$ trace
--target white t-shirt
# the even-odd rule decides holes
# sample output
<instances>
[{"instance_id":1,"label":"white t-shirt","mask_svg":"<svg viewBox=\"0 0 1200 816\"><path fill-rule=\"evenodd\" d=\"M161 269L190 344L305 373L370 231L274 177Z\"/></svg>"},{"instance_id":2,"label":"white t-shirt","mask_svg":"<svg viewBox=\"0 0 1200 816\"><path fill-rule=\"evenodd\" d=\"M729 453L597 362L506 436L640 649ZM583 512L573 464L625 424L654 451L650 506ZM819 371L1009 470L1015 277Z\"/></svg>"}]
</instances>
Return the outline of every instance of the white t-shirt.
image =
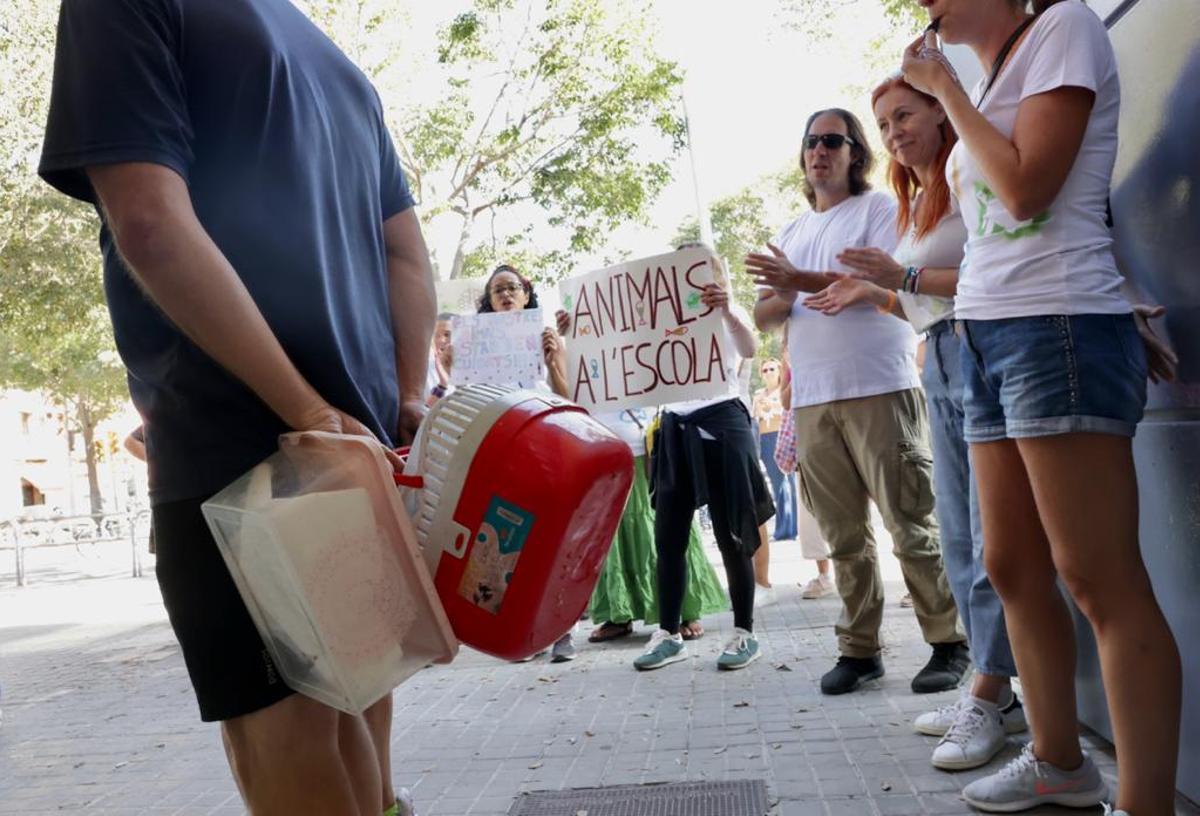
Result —
<instances>
[{"instance_id":1,"label":"white t-shirt","mask_svg":"<svg viewBox=\"0 0 1200 816\"><path fill-rule=\"evenodd\" d=\"M651 419L651 413L645 409L636 408L613 412L592 413L592 417L611 431L629 445L635 457L645 455L645 429Z\"/></svg>"},{"instance_id":2,"label":"white t-shirt","mask_svg":"<svg viewBox=\"0 0 1200 816\"><path fill-rule=\"evenodd\" d=\"M738 354L729 328L723 321L722 328L725 334L724 348L729 350L729 355L723 361L726 388L723 394L709 398L675 403L663 406L664 409L680 416L686 416L708 406L734 398L741 398L743 393L739 369L742 358ZM753 322L746 310L731 300L729 309L748 326L753 326Z\"/></svg>"},{"instance_id":3,"label":"white t-shirt","mask_svg":"<svg viewBox=\"0 0 1200 816\"><path fill-rule=\"evenodd\" d=\"M932 230L921 239L916 238L916 226L912 226L901 240L894 254L895 259L902 267L957 268L962 262L966 240L966 230L955 200L951 195L950 209ZM923 332L936 323L953 317L955 312L955 302L953 298L898 292L897 296L904 313L917 333Z\"/></svg>"},{"instance_id":4,"label":"white t-shirt","mask_svg":"<svg viewBox=\"0 0 1200 816\"><path fill-rule=\"evenodd\" d=\"M983 102L981 112L1003 134L1011 138L1021 100L1062 87L1083 87L1096 93L1083 141L1065 184L1048 211L1026 222L1017 222L1003 207L962 142L955 146L947 165L947 179L960 203L969 238L957 292L956 314L965 319L995 319L1053 314L1128 313L1132 308L1120 294L1121 280L1111 249L1111 233L1104 220L1117 147L1120 92L1116 59L1106 31L1096 14L1076 0L1051 5L1031 26ZM972 95L977 102L986 82L980 81Z\"/></svg>"},{"instance_id":5,"label":"white t-shirt","mask_svg":"<svg viewBox=\"0 0 1200 816\"><path fill-rule=\"evenodd\" d=\"M839 400L878 395L920 386L915 364L916 338L911 329L892 316L880 313L873 305L857 305L831 317L803 306L803 294L793 305L789 322L789 353L792 370L792 407L804 407ZM878 191L851 197L825 212L806 211L781 231L774 241L798 270L851 272L835 259L843 249L875 247L891 253L896 245L896 204L891 197Z\"/></svg>"}]
</instances>

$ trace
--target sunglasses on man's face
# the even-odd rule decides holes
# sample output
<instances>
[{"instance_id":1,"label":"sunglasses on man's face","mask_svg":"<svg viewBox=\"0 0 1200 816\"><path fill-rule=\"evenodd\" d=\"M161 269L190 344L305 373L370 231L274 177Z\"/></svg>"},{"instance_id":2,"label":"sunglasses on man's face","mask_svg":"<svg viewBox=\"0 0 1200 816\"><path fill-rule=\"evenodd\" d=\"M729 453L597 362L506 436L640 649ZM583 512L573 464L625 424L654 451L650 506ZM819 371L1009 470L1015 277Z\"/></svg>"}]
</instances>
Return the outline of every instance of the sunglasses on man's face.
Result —
<instances>
[{"instance_id":1,"label":"sunglasses on man's face","mask_svg":"<svg viewBox=\"0 0 1200 816\"><path fill-rule=\"evenodd\" d=\"M826 134L811 134L806 137L804 141L804 145L806 149L811 150L815 149L818 144L823 144L828 150L837 150L847 143L853 145L857 143L850 137L840 134L832 133Z\"/></svg>"}]
</instances>

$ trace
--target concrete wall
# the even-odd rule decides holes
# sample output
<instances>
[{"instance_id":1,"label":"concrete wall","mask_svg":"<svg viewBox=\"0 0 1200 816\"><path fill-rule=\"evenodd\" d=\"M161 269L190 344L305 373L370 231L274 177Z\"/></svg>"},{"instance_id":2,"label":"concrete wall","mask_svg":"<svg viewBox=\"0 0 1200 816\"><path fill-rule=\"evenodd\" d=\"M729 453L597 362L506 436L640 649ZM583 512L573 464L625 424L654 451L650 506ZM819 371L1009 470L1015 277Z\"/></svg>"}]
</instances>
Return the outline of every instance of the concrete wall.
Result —
<instances>
[{"instance_id":1,"label":"concrete wall","mask_svg":"<svg viewBox=\"0 0 1200 816\"><path fill-rule=\"evenodd\" d=\"M1148 410L1134 445L1140 485L1142 550L1157 594L1179 643L1184 669L1184 704L1178 786L1187 797L1200 802L1200 3L1195 0L1092 0L1090 5L1106 17L1119 60L1123 93L1120 154L1114 176L1113 203L1119 261L1131 284L1131 296L1168 306L1164 329L1181 359L1179 383L1152 388ZM1112 738L1094 645L1086 624L1079 624L1080 648L1077 681L1081 721Z\"/></svg>"}]
</instances>

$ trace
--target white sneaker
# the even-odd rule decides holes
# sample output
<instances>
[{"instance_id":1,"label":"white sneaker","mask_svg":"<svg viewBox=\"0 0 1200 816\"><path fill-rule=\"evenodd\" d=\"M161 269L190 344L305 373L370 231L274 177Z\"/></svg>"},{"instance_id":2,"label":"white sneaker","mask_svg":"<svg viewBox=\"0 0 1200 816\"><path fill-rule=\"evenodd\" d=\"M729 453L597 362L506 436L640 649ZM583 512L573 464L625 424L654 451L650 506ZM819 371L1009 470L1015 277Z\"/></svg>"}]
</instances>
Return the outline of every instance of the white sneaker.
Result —
<instances>
[{"instance_id":1,"label":"white sneaker","mask_svg":"<svg viewBox=\"0 0 1200 816\"><path fill-rule=\"evenodd\" d=\"M1122 810L1114 810L1111 806L1106 803L1103 803L1104 812L1104 816L1131 816L1128 811Z\"/></svg>"},{"instance_id":2,"label":"white sneaker","mask_svg":"<svg viewBox=\"0 0 1200 816\"><path fill-rule=\"evenodd\" d=\"M968 691L964 689L959 698L932 711L919 715L914 721L914 729L919 733L930 736L941 737L947 733L957 718L959 710L969 695Z\"/></svg>"},{"instance_id":3,"label":"white sneaker","mask_svg":"<svg viewBox=\"0 0 1200 816\"><path fill-rule=\"evenodd\" d=\"M914 722L914 728L918 733L938 737L944 736L956 719L959 707L970 697L969 689L964 688L959 699L930 712L918 716ZM1023 707L1017 695L1009 687L1007 702L1003 696L998 704L1005 733L1010 735L1024 732L1028 727Z\"/></svg>"},{"instance_id":4,"label":"white sneaker","mask_svg":"<svg viewBox=\"0 0 1200 816\"><path fill-rule=\"evenodd\" d=\"M935 748L931 760L933 766L943 770L966 770L984 765L1004 748L1006 737L999 708L993 703L974 697L969 697L960 701L954 721Z\"/></svg>"},{"instance_id":5,"label":"white sneaker","mask_svg":"<svg viewBox=\"0 0 1200 816\"><path fill-rule=\"evenodd\" d=\"M573 660L577 657L577 650L573 639L574 627L553 644L551 651L551 663L561 663Z\"/></svg>"},{"instance_id":6,"label":"white sneaker","mask_svg":"<svg viewBox=\"0 0 1200 816\"><path fill-rule=\"evenodd\" d=\"M966 786L962 794L967 803L980 810L1005 813L1027 810L1045 804L1055 804L1075 808L1092 807L1104 803L1107 787L1094 763L1086 753L1079 769L1067 771L1036 759L1031 744L1027 744L1021 753L997 773L978 780Z\"/></svg>"},{"instance_id":7,"label":"white sneaker","mask_svg":"<svg viewBox=\"0 0 1200 816\"><path fill-rule=\"evenodd\" d=\"M407 788L399 788L397 791L396 811L395 809L396 816L417 816L411 793Z\"/></svg>"},{"instance_id":8,"label":"white sneaker","mask_svg":"<svg viewBox=\"0 0 1200 816\"><path fill-rule=\"evenodd\" d=\"M827 574L819 574L802 587L802 599L819 599L836 593L836 587L831 576Z\"/></svg>"}]
</instances>

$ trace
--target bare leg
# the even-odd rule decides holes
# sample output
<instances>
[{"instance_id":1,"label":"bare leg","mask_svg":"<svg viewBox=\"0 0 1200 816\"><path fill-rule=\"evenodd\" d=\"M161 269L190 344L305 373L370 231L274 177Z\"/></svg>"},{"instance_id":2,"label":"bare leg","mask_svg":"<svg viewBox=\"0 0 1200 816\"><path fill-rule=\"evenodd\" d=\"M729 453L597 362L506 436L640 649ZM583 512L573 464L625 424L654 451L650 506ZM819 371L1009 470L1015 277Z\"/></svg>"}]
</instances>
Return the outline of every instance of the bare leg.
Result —
<instances>
[{"instance_id":1,"label":"bare leg","mask_svg":"<svg viewBox=\"0 0 1200 816\"><path fill-rule=\"evenodd\" d=\"M976 673L973 680L971 692L973 696L993 703L997 703L1005 689L1011 686L1010 678Z\"/></svg>"},{"instance_id":2,"label":"bare leg","mask_svg":"<svg viewBox=\"0 0 1200 816\"><path fill-rule=\"evenodd\" d=\"M1119 761L1119 808L1141 816L1173 813L1181 699L1181 668L1176 644L1155 597L1138 545L1138 498L1131 439L1104 434L1071 434L1020 441L1019 446L1060 575L1095 632Z\"/></svg>"},{"instance_id":3,"label":"bare leg","mask_svg":"<svg viewBox=\"0 0 1200 816\"><path fill-rule=\"evenodd\" d=\"M379 806L381 785L380 768L373 741L373 737L365 719L361 716L339 713L339 749L357 799L359 811L364 816L377 816L383 811Z\"/></svg>"},{"instance_id":4,"label":"bare leg","mask_svg":"<svg viewBox=\"0 0 1200 816\"><path fill-rule=\"evenodd\" d=\"M233 774L251 816L290 816L296 813L319 813L331 816L378 816L377 810L362 811L359 800L373 803L379 800L378 780L373 789L356 791L355 784L361 781L369 787L375 763L373 750L364 733L346 732L344 741L340 726L341 713L301 695L295 694L267 708L222 723L222 735Z\"/></svg>"},{"instance_id":5,"label":"bare leg","mask_svg":"<svg viewBox=\"0 0 1200 816\"><path fill-rule=\"evenodd\" d=\"M1082 761L1078 737L1074 688L1075 654L1074 631L1068 608L1057 587L1050 546L1040 522L1034 497L1016 444L1010 440L972 445L972 458L977 482L984 535L984 558L987 572L1003 604L1010 639L1026 698L1025 703L1033 729L1035 753L1041 759L1063 769L1076 769Z\"/></svg>"},{"instance_id":6,"label":"bare leg","mask_svg":"<svg viewBox=\"0 0 1200 816\"><path fill-rule=\"evenodd\" d=\"M816 562L819 575L829 575L830 571L830 559L821 559Z\"/></svg>"},{"instance_id":7,"label":"bare leg","mask_svg":"<svg viewBox=\"0 0 1200 816\"><path fill-rule=\"evenodd\" d=\"M769 580L769 562L770 544L766 524L759 526L760 545L753 557L755 580L758 585L769 589L772 585Z\"/></svg>"},{"instance_id":8,"label":"bare leg","mask_svg":"<svg viewBox=\"0 0 1200 816\"><path fill-rule=\"evenodd\" d=\"M363 715L375 750L382 786L382 797L383 811L393 805L396 798L392 777L390 750L390 743L393 715L393 698L391 692L365 711Z\"/></svg>"}]
</instances>

